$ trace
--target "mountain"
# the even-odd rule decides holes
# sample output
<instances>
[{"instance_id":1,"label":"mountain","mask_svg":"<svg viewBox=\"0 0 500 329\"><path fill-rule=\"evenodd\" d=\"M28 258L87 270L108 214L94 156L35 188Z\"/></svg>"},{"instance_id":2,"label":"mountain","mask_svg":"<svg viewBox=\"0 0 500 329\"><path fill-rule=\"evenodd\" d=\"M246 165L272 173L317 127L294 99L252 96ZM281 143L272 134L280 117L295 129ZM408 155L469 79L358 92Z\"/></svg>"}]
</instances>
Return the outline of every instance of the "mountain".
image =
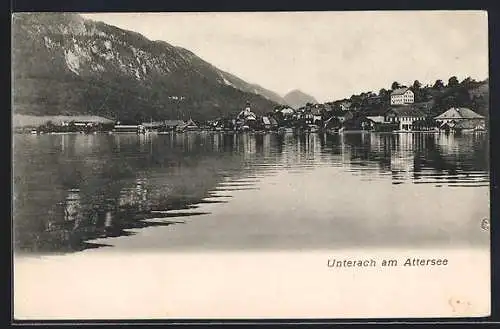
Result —
<instances>
[{"instance_id":1,"label":"mountain","mask_svg":"<svg viewBox=\"0 0 500 329\"><path fill-rule=\"evenodd\" d=\"M224 79L225 79L225 83L245 92L257 94L262 96L281 105L286 105L286 100L278 94L272 91L266 89L256 84L250 84L239 78L229 73L221 71Z\"/></svg>"},{"instance_id":2,"label":"mountain","mask_svg":"<svg viewBox=\"0 0 500 329\"><path fill-rule=\"evenodd\" d=\"M231 74L218 69L186 49L174 46L164 41L152 41L137 33L125 30L100 22L89 20L72 13L18 13L13 16L12 31L12 60L13 112L17 114L34 115L94 115L126 121L187 118L203 120L238 112L248 100L256 113L265 113L284 100L278 95L257 85L248 83Z\"/></svg>"},{"instance_id":3,"label":"mountain","mask_svg":"<svg viewBox=\"0 0 500 329\"><path fill-rule=\"evenodd\" d=\"M291 106L293 108L297 109L304 106L308 103L313 103L313 104L317 103L317 100L313 97L299 90L294 90L287 93L284 97L284 99L287 105Z\"/></svg>"}]
</instances>

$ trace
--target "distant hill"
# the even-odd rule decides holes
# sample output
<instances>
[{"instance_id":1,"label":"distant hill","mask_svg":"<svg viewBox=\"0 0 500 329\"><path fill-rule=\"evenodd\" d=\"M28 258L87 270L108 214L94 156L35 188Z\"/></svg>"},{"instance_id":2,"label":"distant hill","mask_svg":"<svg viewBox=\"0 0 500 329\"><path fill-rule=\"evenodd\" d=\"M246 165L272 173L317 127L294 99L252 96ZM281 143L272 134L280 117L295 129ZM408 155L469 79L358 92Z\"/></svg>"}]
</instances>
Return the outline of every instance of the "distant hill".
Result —
<instances>
[{"instance_id":1,"label":"distant hill","mask_svg":"<svg viewBox=\"0 0 500 329\"><path fill-rule=\"evenodd\" d=\"M85 19L79 15L70 13L20 13L13 16L12 30L13 110L14 114L35 115L92 115L121 120L178 119L207 119L239 112L248 100L254 113L264 113L285 102L279 95L257 85L249 83L206 62L188 50L171 45L163 41L152 41L139 34L102 23Z\"/></svg>"},{"instance_id":2,"label":"distant hill","mask_svg":"<svg viewBox=\"0 0 500 329\"><path fill-rule=\"evenodd\" d=\"M234 75L226 72L221 71L226 84L230 85L238 89L246 92L260 95L278 104L282 105L286 105L286 100L278 94L272 91L266 89L256 84L250 84L241 79Z\"/></svg>"},{"instance_id":3,"label":"distant hill","mask_svg":"<svg viewBox=\"0 0 500 329\"><path fill-rule=\"evenodd\" d=\"M308 103L313 103L313 104L317 103L317 100L313 97L299 90L294 90L287 93L284 97L283 96L285 103L293 108L297 109L304 106Z\"/></svg>"}]
</instances>

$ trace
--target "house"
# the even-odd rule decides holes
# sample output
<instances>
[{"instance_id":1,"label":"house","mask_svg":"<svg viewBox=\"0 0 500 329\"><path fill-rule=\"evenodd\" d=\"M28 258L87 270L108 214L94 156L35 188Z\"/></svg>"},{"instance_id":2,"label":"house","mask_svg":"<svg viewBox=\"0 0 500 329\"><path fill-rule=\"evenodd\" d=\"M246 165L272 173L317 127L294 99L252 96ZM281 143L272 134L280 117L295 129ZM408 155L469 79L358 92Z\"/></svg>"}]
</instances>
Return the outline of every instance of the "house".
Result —
<instances>
[{"instance_id":1,"label":"house","mask_svg":"<svg viewBox=\"0 0 500 329\"><path fill-rule=\"evenodd\" d=\"M410 104L414 103L414 94L410 89L405 87L406 88L399 88L393 91L392 92L390 101L391 105L395 105Z\"/></svg>"},{"instance_id":2,"label":"house","mask_svg":"<svg viewBox=\"0 0 500 329\"><path fill-rule=\"evenodd\" d=\"M315 124L319 124L323 121L322 114L322 109L316 106L314 109L312 109L311 113L313 117L312 118L312 123Z\"/></svg>"},{"instance_id":3,"label":"house","mask_svg":"<svg viewBox=\"0 0 500 329\"><path fill-rule=\"evenodd\" d=\"M365 100L366 104L366 105L370 106L379 105L383 102L383 98L381 96L374 95L370 96Z\"/></svg>"},{"instance_id":4,"label":"house","mask_svg":"<svg viewBox=\"0 0 500 329\"><path fill-rule=\"evenodd\" d=\"M165 120L163 123L163 127L165 131L174 131L178 126L182 126L186 124L185 123L183 120Z\"/></svg>"},{"instance_id":5,"label":"house","mask_svg":"<svg viewBox=\"0 0 500 329\"><path fill-rule=\"evenodd\" d=\"M354 118L354 112L352 111L346 111L348 112L338 113L333 113L333 115L332 116L336 118L342 123L346 121L350 120Z\"/></svg>"},{"instance_id":6,"label":"house","mask_svg":"<svg viewBox=\"0 0 500 329\"><path fill-rule=\"evenodd\" d=\"M261 122L257 122L257 115L253 112L251 111L249 102L247 102L245 109L242 110L237 116L236 123L237 129L241 129L240 130L244 129L257 128Z\"/></svg>"},{"instance_id":7,"label":"house","mask_svg":"<svg viewBox=\"0 0 500 329\"><path fill-rule=\"evenodd\" d=\"M376 114L372 115L368 115L366 116L367 118L375 123L383 123L385 122L385 118L384 115L380 114Z\"/></svg>"},{"instance_id":8,"label":"house","mask_svg":"<svg viewBox=\"0 0 500 329\"><path fill-rule=\"evenodd\" d=\"M217 119L217 123L215 127L215 130L219 131L221 130L230 131L234 130L236 122L236 120L230 117L224 117L218 120Z\"/></svg>"},{"instance_id":9,"label":"house","mask_svg":"<svg viewBox=\"0 0 500 329\"><path fill-rule=\"evenodd\" d=\"M288 118L290 118L294 120L300 120L304 115L304 110L299 109L291 115L288 115ZM285 115L282 114L282 117L285 118Z\"/></svg>"},{"instance_id":10,"label":"house","mask_svg":"<svg viewBox=\"0 0 500 329\"><path fill-rule=\"evenodd\" d=\"M206 123L207 128L214 130L219 131L223 129L223 123L222 118L218 118L214 120L208 120Z\"/></svg>"},{"instance_id":11,"label":"house","mask_svg":"<svg viewBox=\"0 0 500 329\"><path fill-rule=\"evenodd\" d=\"M181 125L179 125L174 129L178 132L182 132L190 130L196 130L199 128L197 124L191 119L188 120L188 121Z\"/></svg>"},{"instance_id":12,"label":"house","mask_svg":"<svg viewBox=\"0 0 500 329\"><path fill-rule=\"evenodd\" d=\"M278 128L278 124L277 120L273 117L268 117L271 125L271 129L276 129Z\"/></svg>"},{"instance_id":13,"label":"house","mask_svg":"<svg viewBox=\"0 0 500 329\"><path fill-rule=\"evenodd\" d=\"M248 103L247 101L246 106L238 115L237 118L246 120L248 119L252 120L256 120L256 116L254 112L252 112L250 106L249 101Z\"/></svg>"},{"instance_id":14,"label":"house","mask_svg":"<svg viewBox=\"0 0 500 329\"><path fill-rule=\"evenodd\" d=\"M297 111L294 116L295 121L296 120L300 120L303 119L304 124L309 125L314 123L314 116L311 110L309 109L304 109L301 111Z\"/></svg>"},{"instance_id":15,"label":"house","mask_svg":"<svg viewBox=\"0 0 500 329\"><path fill-rule=\"evenodd\" d=\"M373 122L369 119L364 116L360 115L359 115L348 119L343 122L342 125L343 130L370 130L373 126Z\"/></svg>"},{"instance_id":16,"label":"house","mask_svg":"<svg viewBox=\"0 0 500 329\"><path fill-rule=\"evenodd\" d=\"M80 121L75 121L71 123L77 127L92 127L97 125L98 124L94 122ZM70 125L70 123L66 124L69 125Z\"/></svg>"},{"instance_id":17,"label":"house","mask_svg":"<svg viewBox=\"0 0 500 329\"><path fill-rule=\"evenodd\" d=\"M257 120L257 117L255 113L251 112L248 113L247 112L244 118L244 120L248 122L249 121L253 121Z\"/></svg>"},{"instance_id":18,"label":"house","mask_svg":"<svg viewBox=\"0 0 500 329\"><path fill-rule=\"evenodd\" d=\"M164 126L164 122L162 121L158 121L152 122L152 121L150 122L143 122L142 125L146 130L150 131L154 130L158 130L162 128Z\"/></svg>"},{"instance_id":19,"label":"house","mask_svg":"<svg viewBox=\"0 0 500 329\"><path fill-rule=\"evenodd\" d=\"M342 124L341 123L337 117L333 116L323 122L323 128L328 131L340 129Z\"/></svg>"},{"instance_id":20,"label":"house","mask_svg":"<svg viewBox=\"0 0 500 329\"><path fill-rule=\"evenodd\" d=\"M263 116L262 119L262 127L267 130L271 129L272 127L271 122L269 117L265 116Z\"/></svg>"},{"instance_id":21,"label":"house","mask_svg":"<svg viewBox=\"0 0 500 329\"><path fill-rule=\"evenodd\" d=\"M480 115L468 108L450 108L450 109L439 115L434 118L439 124L448 123L471 122L475 122L476 125L484 124L485 120L484 116Z\"/></svg>"},{"instance_id":22,"label":"house","mask_svg":"<svg viewBox=\"0 0 500 329\"><path fill-rule=\"evenodd\" d=\"M374 123L383 123L385 122L385 118L384 113L386 111L380 108L378 109L377 109L365 111L363 113L366 117L366 118L370 120Z\"/></svg>"},{"instance_id":23,"label":"house","mask_svg":"<svg viewBox=\"0 0 500 329\"><path fill-rule=\"evenodd\" d=\"M388 110L385 114L385 123L399 123L399 131L409 131L413 129L413 122L425 120L426 116L424 112L413 106L400 106L398 107L394 107Z\"/></svg>"},{"instance_id":24,"label":"house","mask_svg":"<svg viewBox=\"0 0 500 329\"><path fill-rule=\"evenodd\" d=\"M130 125L116 124L113 129L113 132L120 133L143 133L144 131L144 127L141 125Z\"/></svg>"},{"instance_id":25,"label":"house","mask_svg":"<svg viewBox=\"0 0 500 329\"><path fill-rule=\"evenodd\" d=\"M251 110L249 102L247 102L246 105L245 109L244 109L238 114L237 118L241 120L247 121L248 120L256 120L256 115Z\"/></svg>"},{"instance_id":26,"label":"house","mask_svg":"<svg viewBox=\"0 0 500 329\"><path fill-rule=\"evenodd\" d=\"M342 101L340 104L340 109L345 112L350 110L352 103L349 101Z\"/></svg>"},{"instance_id":27,"label":"house","mask_svg":"<svg viewBox=\"0 0 500 329\"><path fill-rule=\"evenodd\" d=\"M290 107L286 107L281 110L282 115L286 117L287 116L291 116L293 115L295 111L291 108Z\"/></svg>"}]
</instances>

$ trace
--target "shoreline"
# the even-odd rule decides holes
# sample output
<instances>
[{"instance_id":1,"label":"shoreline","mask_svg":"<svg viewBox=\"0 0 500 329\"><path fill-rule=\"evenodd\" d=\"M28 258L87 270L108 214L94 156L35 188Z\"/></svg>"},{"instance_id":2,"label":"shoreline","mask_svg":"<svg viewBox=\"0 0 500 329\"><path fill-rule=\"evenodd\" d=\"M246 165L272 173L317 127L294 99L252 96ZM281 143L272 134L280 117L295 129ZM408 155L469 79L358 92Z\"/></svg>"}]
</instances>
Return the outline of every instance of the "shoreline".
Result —
<instances>
[{"instance_id":1,"label":"shoreline","mask_svg":"<svg viewBox=\"0 0 500 329\"><path fill-rule=\"evenodd\" d=\"M26 132L19 132L13 131L13 135L93 135L101 135L105 134L110 135L136 135L140 136L157 135L170 135L175 134L198 133L229 134L227 135L242 134L271 134L288 135L292 134L296 135L317 134L342 135L343 134L438 134L456 135L465 134L486 134L490 132L486 131L468 131L460 133L447 133L443 131L400 131L384 132L360 130L350 130L339 132L318 131L314 132L303 131L299 132L295 131L291 132L263 131L224 131L202 130L193 130L189 131L179 132L174 131L162 132L150 132L145 134L133 132L119 132L105 131L89 133L79 132L62 132L40 133L34 134Z\"/></svg>"}]
</instances>

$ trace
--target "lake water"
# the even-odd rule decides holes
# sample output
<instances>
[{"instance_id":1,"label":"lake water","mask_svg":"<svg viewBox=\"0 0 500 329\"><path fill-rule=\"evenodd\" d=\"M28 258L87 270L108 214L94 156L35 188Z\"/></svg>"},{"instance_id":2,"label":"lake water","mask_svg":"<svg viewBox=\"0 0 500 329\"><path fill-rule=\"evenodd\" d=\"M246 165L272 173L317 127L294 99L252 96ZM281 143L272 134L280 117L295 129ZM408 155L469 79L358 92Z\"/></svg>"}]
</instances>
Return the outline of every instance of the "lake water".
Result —
<instances>
[{"instance_id":1,"label":"lake water","mask_svg":"<svg viewBox=\"0 0 500 329\"><path fill-rule=\"evenodd\" d=\"M91 248L120 248L131 251L148 250L296 250L389 247L405 248L485 247L489 245L489 232L481 226L483 219L489 220L489 160L487 135L399 134L354 133L339 135L308 134L304 135L250 134L228 134L203 132L152 135L114 134L15 135L13 151L13 221L15 250L20 253L73 252Z\"/></svg>"}]
</instances>

